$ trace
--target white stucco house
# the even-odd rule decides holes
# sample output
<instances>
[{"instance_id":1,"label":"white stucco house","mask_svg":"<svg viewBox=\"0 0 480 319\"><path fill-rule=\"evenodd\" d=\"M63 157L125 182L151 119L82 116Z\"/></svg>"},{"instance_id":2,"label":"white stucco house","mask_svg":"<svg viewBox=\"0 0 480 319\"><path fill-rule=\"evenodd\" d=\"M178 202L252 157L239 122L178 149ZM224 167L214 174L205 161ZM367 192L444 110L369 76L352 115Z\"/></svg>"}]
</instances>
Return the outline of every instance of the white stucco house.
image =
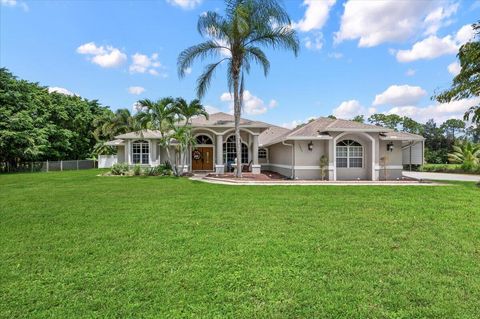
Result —
<instances>
[{"instance_id":1,"label":"white stucco house","mask_svg":"<svg viewBox=\"0 0 480 319\"><path fill-rule=\"evenodd\" d=\"M274 171L294 179L317 179L321 178L320 167L320 159L323 155L328 159L327 174L328 180L377 180L401 178L404 166L409 164L418 165L423 164L424 156L424 138L418 135L390 130L382 127L345 120L321 117L301 127L291 130L262 122L245 119L241 119L242 169L256 174L264 170ZM190 124L197 142L196 146L190 151L184 171L206 171L221 174L233 170L236 156L233 115L220 112L209 115L209 119L202 117L193 118ZM166 150L159 145L160 132L149 130L141 132L133 132L116 136L116 140L107 143L117 147L117 156L114 162L152 166L159 165L167 160ZM171 155L175 152L172 146Z\"/></svg>"}]
</instances>

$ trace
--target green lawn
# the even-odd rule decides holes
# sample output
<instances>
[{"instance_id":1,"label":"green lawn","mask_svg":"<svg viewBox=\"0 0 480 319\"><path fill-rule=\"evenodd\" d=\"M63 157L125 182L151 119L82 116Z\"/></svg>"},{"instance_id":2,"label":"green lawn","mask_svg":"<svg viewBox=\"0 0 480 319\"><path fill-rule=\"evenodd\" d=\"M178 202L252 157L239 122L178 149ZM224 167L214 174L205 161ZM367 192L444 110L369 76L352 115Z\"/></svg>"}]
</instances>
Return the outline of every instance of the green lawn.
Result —
<instances>
[{"instance_id":1,"label":"green lawn","mask_svg":"<svg viewBox=\"0 0 480 319\"><path fill-rule=\"evenodd\" d=\"M97 177L98 170L87 171L6 175L0 175L0 318L147 318L476 318L480 318L480 188L467 183L441 187L321 186L230 186L207 184L184 179L149 177Z\"/></svg>"}]
</instances>

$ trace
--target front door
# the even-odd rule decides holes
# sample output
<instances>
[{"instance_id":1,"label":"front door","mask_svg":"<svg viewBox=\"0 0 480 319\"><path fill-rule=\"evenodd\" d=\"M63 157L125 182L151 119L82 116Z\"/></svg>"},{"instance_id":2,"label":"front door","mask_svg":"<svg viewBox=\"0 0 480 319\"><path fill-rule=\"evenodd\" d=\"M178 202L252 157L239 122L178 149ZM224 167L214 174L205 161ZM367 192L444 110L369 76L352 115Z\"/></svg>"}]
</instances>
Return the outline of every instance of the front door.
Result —
<instances>
[{"instance_id":1,"label":"front door","mask_svg":"<svg viewBox=\"0 0 480 319\"><path fill-rule=\"evenodd\" d=\"M193 150L192 155L192 170L196 170L211 171L213 170L213 147L198 147Z\"/></svg>"}]
</instances>

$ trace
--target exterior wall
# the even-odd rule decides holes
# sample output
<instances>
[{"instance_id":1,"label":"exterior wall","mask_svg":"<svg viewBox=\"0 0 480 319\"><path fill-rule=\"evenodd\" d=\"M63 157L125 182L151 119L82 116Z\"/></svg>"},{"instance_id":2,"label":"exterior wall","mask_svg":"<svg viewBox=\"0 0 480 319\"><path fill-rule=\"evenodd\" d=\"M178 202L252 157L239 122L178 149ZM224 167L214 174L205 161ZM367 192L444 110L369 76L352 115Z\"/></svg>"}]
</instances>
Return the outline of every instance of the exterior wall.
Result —
<instances>
[{"instance_id":1,"label":"exterior wall","mask_svg":"<svg viewBox=\"0 0 480 319\"><path fill-rule=\"evenodd\" d=\"M413 146L408 146L404 148L402 153L403 155L403 162L402 160L403 165L407 165L411 164L416 165L422 165L423 163L423 143L420 141L412 145ZM410 150L411 152L411 158L410 155Z\"/></svg>"},{"instance_id":2,"label":"exterior wall","mask_svg":"<svg viewBox=\"0 0 480 319\"><path fill-rule=\"evenodd\" d=\"M366 136L362 134L351 133L340 136L336 141L335 144L343 140L353 140L359 143L363 146L363 168L336 168L337 171L336 176L336 180L367 180L372 179L372 141ZM337 147L334 144L333 147Z\"/></svg>"},{"instance_id":3,"label":"exterior wall","mask_svg":"<svg viewBox=\"0 0 480 319\"><path fill-rule=\"evenodd\" d=\"M121 145L120 145L118 146L117 147L117 161L118 163L122 163L126 162L125 151L125 146Z\"/></svg>"},{"instance_id":4,"label":"exterior wall","mask_svg":"<svg viewBox=\"0 0 480 319\"><path fill-rule=\"evenodd\" d=\"M262 165L262 169L267 169L278 173L285 176L292 177L292 147L278 143L268 147L269 165ZM288 144L293 143L292 141L287 141Z\"/></svg>"},{"instance_id":5,"label":"exterior wall","mask_svg":"<svg viewBox=\"0 0 480 319\"><path fill-rule=\"evenodd\" d=\"M98 158L98 168L110 168L115 164L117 163L117 155L99 155Z\"/></svg>"},{"instance_id":6,"label":"exterior wall","mask_svg":"<svg viewBox=\"0 0 480 319\"><path fill-rule=\"evenodd\" d=\"M380 180L394 180L402 178L403 164L403 160L402 141L386 141L380 140L379 147L379 152L380 158L379 165L375 168L378 172ZM390 143L393 143L394 151L388 151L386 146Z\"/></svg>"},{"instance_id":7,"label":"exterior wall","mask_svg":"<svg viewBox=\"0 0 480 319\"><path fill-rule=\"evenodd\" d=\"M321 156L324 155L328 157L328 140L315 140L311 141L313 145L311 152L308 148L309 141L295 141L295 179L321 179L320 160ZM328 169L326 175L326 179L328 179Z\"/></svg>"}]
</instances>

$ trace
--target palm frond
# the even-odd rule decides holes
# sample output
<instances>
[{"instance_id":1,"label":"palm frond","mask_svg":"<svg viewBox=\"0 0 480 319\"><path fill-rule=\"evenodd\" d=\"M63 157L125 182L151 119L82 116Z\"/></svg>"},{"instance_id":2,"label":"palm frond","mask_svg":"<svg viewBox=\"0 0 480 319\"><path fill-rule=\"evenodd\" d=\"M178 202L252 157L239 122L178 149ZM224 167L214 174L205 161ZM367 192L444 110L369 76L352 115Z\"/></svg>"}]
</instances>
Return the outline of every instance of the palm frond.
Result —
<instances>
[{"instance_id":1,"label":"palm frond","mask_svg":"<svg viewBox=\"0 0 480 319\"><path fill-rule=\"evenodd\" d=\"M202 60L208 57L218 57L222 50L226 50L230 51L230 48L222 45L215 41L211 40L190 47L181 52L178 58L177 65L178 69L178 73L180 77L185 77L185 70L191 66L194 60L198 58Z\"/></svg>"},{"instance_id":2,"label":"palm frond","mask_svg":"<svg viewBox=\"0 0 480 319\"><path fill-rule=\"evenodd\" d=\"M262 66L264 73L265 76L267 76L269 72L270 67L270 63L267 58L265 54L260 48L251 46L247 48L245 55L245 60L253 59L256 63Z\"/></svg>"},{"instance_id":3,"label":"palm frond","mask_svg":"<svg viewBox=\"0 0 480 319\"><path fill-rule=\"evenodd\" d=\"M205 67L204 71L200 76L197 81L197 89L196 89L198 98L202 98L204 96L210 84L211 79L216 69L223 61L228 59L229 58L225 58L215 63L210 64Z\"/></svg>"}]
</instances>

